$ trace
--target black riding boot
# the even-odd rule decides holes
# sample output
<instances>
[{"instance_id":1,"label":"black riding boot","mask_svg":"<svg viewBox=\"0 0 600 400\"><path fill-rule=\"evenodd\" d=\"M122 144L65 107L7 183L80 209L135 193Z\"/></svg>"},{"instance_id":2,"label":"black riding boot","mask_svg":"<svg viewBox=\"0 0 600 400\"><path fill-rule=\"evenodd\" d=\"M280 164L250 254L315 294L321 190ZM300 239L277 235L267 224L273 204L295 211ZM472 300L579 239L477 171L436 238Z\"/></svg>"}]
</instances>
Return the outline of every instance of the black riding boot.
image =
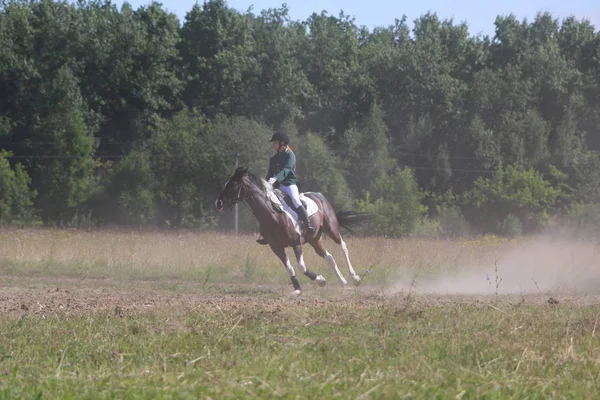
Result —
<instances>
[{"instance_id":1,"label":"black riding boot","mask_svg":"<svg viewBox=\"0 0 600 400\"><path fill-rule=\"evenodd\" d=\"M305 225L307 229L308 233L315 233L315 230L310 221L308 217L307 212L303 205L300 205L296 210L297 213L299 217Z\"/></svg>"}]
</instances>

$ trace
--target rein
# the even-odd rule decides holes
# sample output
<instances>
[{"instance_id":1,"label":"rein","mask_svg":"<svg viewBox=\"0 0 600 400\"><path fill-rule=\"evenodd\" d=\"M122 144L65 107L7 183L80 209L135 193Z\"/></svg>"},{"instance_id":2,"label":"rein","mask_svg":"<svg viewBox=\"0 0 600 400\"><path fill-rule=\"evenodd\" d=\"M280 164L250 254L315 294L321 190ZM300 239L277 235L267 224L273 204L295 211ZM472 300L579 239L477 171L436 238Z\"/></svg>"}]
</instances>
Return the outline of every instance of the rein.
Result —
<instances>
[{"instance_id":1,"label":"rein","mask_svg":"<svg viewBox=\"0 0 600 400\"><path fill-rule=\"evenodd\" d=\"M241 202L251 211L253 215L256 215L252 209L248 204L248 200L254 199L254 196L247 196L242 198L242 193L243 185L244 184L240 183L236 198L229 201L228 207L232 210L234 205ZM265 202L267 206L273 214L277 214L276 210L274 209L271 201L268 196L267 190L260 190L265 198Z\"/></svg>"}]
</instances>

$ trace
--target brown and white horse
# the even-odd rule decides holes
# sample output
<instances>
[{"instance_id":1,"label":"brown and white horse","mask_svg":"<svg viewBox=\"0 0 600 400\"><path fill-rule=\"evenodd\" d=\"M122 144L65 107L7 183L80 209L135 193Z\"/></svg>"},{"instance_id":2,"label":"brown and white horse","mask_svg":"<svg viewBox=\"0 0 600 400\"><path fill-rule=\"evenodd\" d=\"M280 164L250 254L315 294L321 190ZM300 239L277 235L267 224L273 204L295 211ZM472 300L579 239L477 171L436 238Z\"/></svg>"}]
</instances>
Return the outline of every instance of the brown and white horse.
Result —
<instances>
[{"instance_id":1,"label":"brown and white horse","mask_svg":"<svg viewBox=\"0 0 600 400\"><path fill-rule=\"evenodd\" d=\"M341 273L332 255L325 249L321 235L326 234L342 247L350 275L357 286L361 284L361 279L352 267L347 246L341 236L340 225L348 229L353 224L369 219L367 214L349 211L345 212L335 212L332 206L321 193L313 192L302 193L301 199L307 203L314 202L310 208L315 210L309 217L315 229L315 234L306 234L305 228L291 212L286 212L283 205L275 195L273 187L264 180L248 172L247 168L239 167L226 183L215 202L216 209L220 212L240 202L245 202L258 220L261 234L284 265L288 272L294 288L294 294L299 294L301 289L293 267L285 252L286 247L293 248L300 270L308 277L323 287L326 283L325 278L311 271L306 267L303 257L303 245L308 242L315 250L318 255L324 258L335 272L342 286L348 283Z\"/></svg>"}]
</instances>

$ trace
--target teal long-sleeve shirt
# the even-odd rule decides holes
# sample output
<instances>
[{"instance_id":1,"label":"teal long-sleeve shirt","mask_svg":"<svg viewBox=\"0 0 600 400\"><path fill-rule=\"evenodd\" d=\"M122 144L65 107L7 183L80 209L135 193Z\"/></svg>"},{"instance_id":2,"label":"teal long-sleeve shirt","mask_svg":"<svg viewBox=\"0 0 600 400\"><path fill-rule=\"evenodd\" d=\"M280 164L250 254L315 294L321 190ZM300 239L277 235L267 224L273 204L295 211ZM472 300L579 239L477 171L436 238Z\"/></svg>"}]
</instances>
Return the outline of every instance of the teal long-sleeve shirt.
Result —
<instances>
[{"instance_id":1,"label":"teal long-sleeve shirt","mask_svg":"<svg viewBox=\"0 0 600 400\"><path fill-rule=\"evenodd\" d=\"M266 180L274 176L279 183L286 186L298 184L298 179L294 172L295 162L295 154L288 148L279 151L269 159L269 169L266 178Z\"/></svg>"}]
</instances>

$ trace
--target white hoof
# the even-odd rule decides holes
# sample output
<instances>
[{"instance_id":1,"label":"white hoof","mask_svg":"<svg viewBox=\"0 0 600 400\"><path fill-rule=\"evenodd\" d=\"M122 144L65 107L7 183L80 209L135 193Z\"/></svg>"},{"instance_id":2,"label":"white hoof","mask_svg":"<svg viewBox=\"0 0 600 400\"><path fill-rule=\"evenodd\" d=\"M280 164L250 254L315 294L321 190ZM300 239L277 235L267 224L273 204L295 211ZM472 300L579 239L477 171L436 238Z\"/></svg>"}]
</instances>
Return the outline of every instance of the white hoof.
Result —
<instances>
[{"instance_id":1,"label":"white hoof","mask_svg":"<svg viewBox=\"0 0 600 400\"><path fill-rule=\"evenodd\" d=\"M355 286L360 286L361 282L361 279L359 275L355 275L351 278L353 278Z\"/></svg>"},{"instance_id":2,"label":"white hoof","mask_svg":"<svg viewBox=\"0 0 600 400\"><path fill-rule=\"evenodd\" d=\"M301 292L300 290L296 290L292 292L292 296L298 296L302 293Z\"/></svg>"},{"instance_id":3,"label":"white hoof","mask_svg":"<svg viewBox=\"0 0 600 400\"><path fill-rule=\"evenodd\" d=\"M326 281L324 277L321 275L319 275L315 280L318 284L320 287L324 287L326 285Z\"/></svg>"}]
</instances>

